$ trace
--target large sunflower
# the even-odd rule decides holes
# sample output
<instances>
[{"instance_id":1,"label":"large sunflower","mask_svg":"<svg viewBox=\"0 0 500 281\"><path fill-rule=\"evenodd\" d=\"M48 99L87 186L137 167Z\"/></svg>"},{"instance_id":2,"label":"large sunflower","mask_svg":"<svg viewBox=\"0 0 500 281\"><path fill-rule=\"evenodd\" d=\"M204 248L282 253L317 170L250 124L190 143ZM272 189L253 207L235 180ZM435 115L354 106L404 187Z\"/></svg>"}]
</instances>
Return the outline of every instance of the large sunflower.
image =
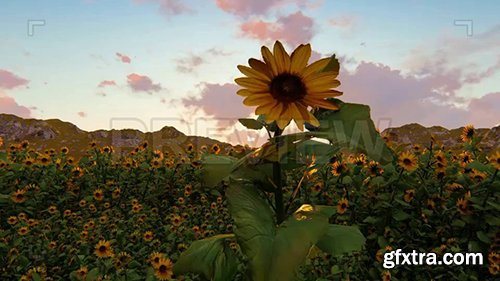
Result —
<instances>
[{"instance_id":1,"label":"large sunflower","mask_svg":"<svg viewBox=\"0 0 500 281\"><path fill-rule=\"evenodd\" d=\"M261 49L263 61L251 58L249 62L250 67L239 65L238 69L247 77L238 78L234 81L243 88L236 93L245 97L244 104L248 106L257 106L254 114L265 115L267 124L276 121L279 128L283 130L293 118L299 129L303 130L305 121L314 126L319 126L319 122L307 108L312 107L319 107L327 109L338 110L338 105L324 99L342 95L342 92L332 89L339 86L340 82L336 79L338 74L336 71L321 72L330 63L330 58L321 59L307 66L311 53L311 48L310 44L298 46L289 56L280 42L276 41L272 53L265 45Z\"/></svg>"}]
</instances>

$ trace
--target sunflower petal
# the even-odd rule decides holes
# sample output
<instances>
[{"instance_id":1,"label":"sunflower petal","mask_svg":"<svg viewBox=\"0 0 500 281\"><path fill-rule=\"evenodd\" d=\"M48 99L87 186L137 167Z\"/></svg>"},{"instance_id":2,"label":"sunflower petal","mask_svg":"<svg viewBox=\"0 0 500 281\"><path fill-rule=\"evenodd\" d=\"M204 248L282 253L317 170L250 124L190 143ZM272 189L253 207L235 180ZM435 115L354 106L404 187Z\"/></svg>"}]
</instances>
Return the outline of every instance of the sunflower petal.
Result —
<instances>
[{"instance_id":1,"label":"sunflower petal","mask_svg":"<svg viewBox=\"0 0 500 281\"><path fill-rule=\"evenodd\" d=\"M277 66L278 73L288 72L290 68L290 57L286 51L281 43L282 42L276 41L274 45L274 47L273 51L275 59Z\"/></svg>"},{"instance_id":2,"label":"sunflower petal","mask_svg":"<svg viewBox=\"0 0 500 281\"><path fill-rule=\"evenodd\" d=\"M304 118L301 112L295 103L290 103L289 105L292 117L294 120L299 130L303 131L304 129Z\"/></svg>"},{"instance_id":3,"label":"sunflower petal","mask_svg":"<svg viewBox=\"0 0 500 281\"><path fill-rule=\"evenodd\" d=\"M322 99L316 99L309 97L305 97L304 100L307 103L311 106L315 106L327 109L336 110L340 109L339 108L339 106L335 103Z\"/></svg>"},{"instance_id":4,"label":"sunflower petal","mask_svg":"<svg viewBox=\"0 0 500 281\"><path fill-rule=\"evenodd\" d=\"M265 120L268 124L280 118L284 106L283 103L278 102L274 108L272 109L268 115L266 115L266 120Z\"/></svg>"},{"instance_id":5,"label":"sunflower petal","mask_svg":"<svg viewBox=\"0 0 500 281\"><path fill-rule=\"evenodd\" d=\"M271 73L271 71L268 65L265 63L259 60L252 58L251 57L248 62L250 66L251 67L255 70L263 74L269 78L270 79L273 77Z\"/></svg>"},{"instance_id":6,"label":"sunflower petal","mask_svg":"<svg viewBox=\"0 0 500 281\"><path fill-rule=\"evenodd\" d=\"M277 124L280 129L284 129L290 122L292 118L291 116L291 112L288 105L285 105L282 113L276 121Z\"/></svg>"},{"instance_id":7,"label":"sunflower petal","mask_svg":"<svg viewBox=\"0 0 500 281\"><path fill-rule=\"evenodd\" d=\"M246 97L247 96L253 95L255 93L251 91L250 91L247 89L241 89L237 91L237 95Z\"/></svg>"},{"instance_id":8,"label":"sunflower petal","mask_svg":"<svg viewBox=\"0 0 500 281\"><path fill-rule=\"evenodd\" d=\"M278 74L278 69L276 61L273 55L269 49L265 46L262 46L261 50L262 56L266 65L270 68L271 72L272 75L275 76Z\"/></svg>"},{"instance_id":9,"label":"sunflower petal","mask_svg":"<svg viewBox=\"0 0 500 281\"><path fill-rule=\"evenodd\" d=\"M272 96L271 95L266 93L267 94L254 94L247 97L245 99L243 102L244 105L251 106L255 106L265 104L273 100Z\"/></svg>"},{"instance_id":10,"label":"sunflower petal","mask_svg":"<svg viewBox=\"0 0 500 281\"><path fill-rule=\"evenodd\" d=\"M340 81L335 78L337 77L333 75L332 76L330 72L325 72L321 73L318 73L305 79L305 83L307 86L309 91L312 92L317 92L321 91L322 92L339 86L340 85Z\"/></svg>"},{"instance_id":11,"label":"sunflower petal","mask_svg":"<svg viewBox=\"0 0 500 281\"><path fill-rule=\"evenodd\" d=\"M240 72L249 77L261 80L267 82L271 81L270 78L263 73L260 72L252 68L246 66L240 65L237 66L240 71Z\"/></svg>"},{"instance_id":12,"label":"sunflower petal","mask_svg":"<svg viewBox=\"0 0 500 281\"><path fill-rule=\"evenodd\" d=\"M293 73L299 73L304 70L306 66L311 55L311 48L310 44L305 44L307 45L301 45L296 49L293 52L291 56L291 64L290 71Z\"/></svg>"},{"instance_id":13,"label":"sunflower petal","mask_svg":"<svg viewBox=\"0 0 500 281\"><path fill-rule=\"evenodd\" d=\"M256 108L255 113L257 115L262 115L260 114L268 115L271 111L271 109L275 106L277 102L276 100L272 100L271 102L264 104L261 105Z\"/></svg>"},{"instance_id":14,"label":"sunflower petal","mask_svg":"<svg viewBox=\"0 0 500 281\"><path fill-rule=\"evenodd\" d=\"M319 92L309 92L308 95L313 98L318 98L322 99L326 98L335 97L343 95L343 92L331 89L328 89L330 90Z\"/></svg>"},{"instance_id":15,"label":"sunflower petal","mask_svg":"<svg viewBox=\"0 0 500 281\"><path fill-rule=\"evenodd\" d=\"M242 78L236 78L235 80L236 84L241 85L239 86L245 87L252 90L263 91L267 90L268 88L268 84L260 80L252 78L244 77Z\"/></svg>"},{"instance_id":16,"label":"sunflower petal","mask_svg":"<svg viewBox=\"0 0 500 281\"><path fill-rule=\"evenodd\" d=\"M305 78L313 74L317 73L321 71L327 66L330 61L330 58L325 58L314 62L306 67L302 74L303 77Z\"/></svg>"}]
</instances>

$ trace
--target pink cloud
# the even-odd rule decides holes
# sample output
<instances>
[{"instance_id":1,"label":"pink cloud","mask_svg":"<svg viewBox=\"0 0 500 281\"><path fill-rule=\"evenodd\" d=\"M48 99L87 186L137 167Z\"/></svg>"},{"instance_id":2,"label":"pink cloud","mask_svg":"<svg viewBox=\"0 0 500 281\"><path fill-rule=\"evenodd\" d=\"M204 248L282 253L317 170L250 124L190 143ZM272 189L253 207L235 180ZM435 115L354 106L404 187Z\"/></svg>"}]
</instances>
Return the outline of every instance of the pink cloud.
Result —
<instances>
[{"instance_id":1,"label":"pink cloud","mask_svg":"<svg viewBox=\"0 0 500 281\"><path fill-rule=\"evenodd\" d=\"M159 9L161 13L168 17L174 16L177 15L189 13L194 13L193 9L189 7L182 3L182 1L178 0L134 0L132 1L139 4L146 3L154 3L159 5Z\"/></svg>"},{"instance_id":2,"label":"pink cloud","mask_svg":"<svg viewBox=\"0 0 500 281\"><path fill-rule=\"evenodd\" d=\"M305 15L300 11L289 15L279 17L276 22L268 22L261 20L252 20L245 22L240 26L240 30L243 36L249 37L263 41L269 41L280 40L292 46L298 45L304 43L310 42L315 33L313 19Z\"/></svg>"},{"instance_id":3,"label":"pink cloud","mask_svg":"<svg viewBox=\"0 0 500 281\"><path fill-rule=\"evenodd\" d=\"M22 78L11 72L6 70L0 69L0 88L8 90L15 88L19 86L28 85L29 81L23 78Z\"/></svg>"},{"instance_id":4,"label":"pink cloud","mask_svg":"<svg viewBox=\"0 0 500 281\"><path fill-rule=\"evenodd\" d=\"M354 16L342 16L337 18L333 18L328 21L330 25L331 26L344 30L351 30L356 26L358 19Z\"/></svg>"},{"instance_id":5,"label":"pink cloud","mask_svg":"<svg viewBox=\"0 0 500 281\"><path fill-rule=\"evenodd\" d=\"M124 63L130 64L131 62L131 58L128 56L117 52L116 55L120 60Z\"/></svg>"},{"instance_id":6,"label":"pink cloud","mask_svg":"<svg viewBox=\"0 0 500 281\"><path fill-rule=\"evenodd\" d=\"M152 80L148 76L136 74L137 73L132 73L127 76L127 82L131 89L136 92L148 92L148 93L160 91L162 88L160 84L154 84Z\"/></svg>"},{"instance_id":7,"label":"pink cloud","mask_svg":"<svg viewBox=\"0 0 500 281\"><path fill-rule=\"evenodd\" d=\"M494 93L490 93L480 98L472 99L468 106L468 121L473 124L479 127L489 127L494 126L500 124L500 118L498 112L500 112L500 92L496 92Z\"/></svg>"},{"instance_id":8,"label":"pink cloud","mask_svg":"<svg viewBox=\"0 0 500 281\"><path fill-rule=\"evenodd\" d=\"M186 106L201 110L206 114L216 119L218 124L222 126L224 125L237 123L236 122L238 118L243 118L253 112L253 108L242 105L242 97L235 94L239 88L237 85L227 83L222 85L218 84L203 83L201 92L199 93L200 98L187 98L182 100L182 103Z\"/></svg>"},{"instance_id":9,"label":"pink cloud","mask_svg":"<svg viewBox=\"0 0 500 281\"><path fill-rule=\"evenodd\" d=\"M271 10L277 8L282 7L289 4L296 4L299 8L303 8L312 7L317 5L317 3L310 5L308 0L304 0L215 0L217 7L224 11L238 16L263 15L267 14Z\"/></svg>"},{"instance_id":10,"label":"pink cloud","mask_svg":"<svg viewBox=\"0 0 500 281\"><path fill-rule=\"evenodd\" d=\"M184 73L190 73L194 71L197 67L204 63L204 61L202 57L195 55L188 55L190 56L184 58L178 59L176 60L177 68L176 66L177 71Z\"/></svg>"},{"instance_id":11,"label":"pink cloud","mask_svg":"<svg viewBox=\"0 0 500 281\"><path fill-rule=\"evenodd\" d=\"M98 87L102 88L108 86L115 86L117 85L115 81L113 80L105 80L101 81L98 85Z\"/></svg>"},{"instance_id":12,"label":"pink cloud","mask_svg":"<svg viewBox=\"0 0 500 281\"><path fill-rule=\"evenodd\" d=\"M83 118L84 118L88 115L84 112L82 111L78 112L77 111L78 116L82 117Z\"/></svg>"},{"instance_id":13,"label":"pink cloud","mask_svg":"<svg viewBox=\"0 0 500 281\"><path fill-rule=\"evenodd\" d=\"M0 113L14 114L20 117L27 118L31 117L31 110L27 107L19 105L13 98L0 94Z\"/></svg>"}]
</instances>

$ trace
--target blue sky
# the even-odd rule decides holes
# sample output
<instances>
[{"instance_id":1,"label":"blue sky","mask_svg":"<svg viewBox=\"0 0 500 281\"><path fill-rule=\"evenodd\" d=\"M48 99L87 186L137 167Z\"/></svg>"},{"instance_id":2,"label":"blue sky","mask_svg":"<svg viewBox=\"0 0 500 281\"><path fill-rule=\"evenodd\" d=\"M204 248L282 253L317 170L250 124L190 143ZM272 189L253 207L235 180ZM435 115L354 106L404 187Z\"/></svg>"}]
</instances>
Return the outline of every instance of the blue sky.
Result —
<instances>
[{"instance_id":1,"label":"blue sky","mask_svg":"<svg viewBox=\"0 0 500 281\"><path fill-rule=\"evenodd\" d=\"M240 75L235 66L245 64L249 57L259 57L260 45L271 46L275 39L284 42L290 52L300 43L311 42L316 58L335 53L342 58L341 80L344 100L366 103L371 106L374 121L389 120L392 127L416 121L428 126L458 127L470 122L480 127L490 127L499 123L500 79L500 40L499 3L493 1L442 1L401 1L241 0L107 0L80 0L24 1L4 0L0 5L0 111L39 119L56 118L71 122L86 130L132 127L143 130L158 130L164 125L173 125L188 134L205 135L222 139L242 128L218 119L249 116L253 109L241 106L241 98L230 93L235 87L233 80ZM456 19L473 21L472 37L467 35L466 27L453 25ZM28 35L27 25L29 20L44 20L45 26L35 26L33 37Z\"/></svg>"}]
</instances>

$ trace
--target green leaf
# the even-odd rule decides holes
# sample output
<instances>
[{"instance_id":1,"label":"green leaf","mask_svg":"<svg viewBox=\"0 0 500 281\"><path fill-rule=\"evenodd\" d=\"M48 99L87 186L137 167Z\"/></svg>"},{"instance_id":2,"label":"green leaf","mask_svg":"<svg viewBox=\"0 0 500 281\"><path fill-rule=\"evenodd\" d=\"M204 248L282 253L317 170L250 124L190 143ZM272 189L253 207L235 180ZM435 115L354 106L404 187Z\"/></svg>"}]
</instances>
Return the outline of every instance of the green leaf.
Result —
<instances>
[{"instance_id":1,"label":"green leaf","mask_svg":"<svg viewBox=\"0 0 500 281\"><path fill-rule=\"evenodd\" d=\"M264 125L263 123L257 120L248 118L240 118L239 121L242 125L249 129L258 130L262 129Z\"/></svg>"},{"instance_id":2,"label":"green leaf","mask_svg":"<svg viewBox=\"0 0 500 281\"><path fill-rule=\"evenodd\" d=\"M361 152L367 154L370 158L383 164L391 162L394 156L376 129L374 124L370 117L370 109L367 105L348 103L344 103L336 99L335 102L339 104L340 109L336 111L320 109L314 114L320 122L320 127L313 132L314 136L331 140L338 144L357 152Z\"/></svg>"},{"instance_id":3,"label":"green leaf","mask_svg":"<svg viewBox=\"0 0 500 281\"><path fill-rule=\"evenodd\" d=\"M309 205L303 205L278 228L277 234L274 242L273 249L272 263L270 268L270 272L267 280L275 281L288 280L294 280L295 274L295 270L304 263L306 257L311 249L325 234L329 226L328 220L331 210Z\"/></svg>"},{"instance_id":4,"label":"green leaf","mask_svg":"<svg viewBox=\"0 0 500 281\"><path fill-rule=\"evenodd\" d=\"M226 191L229 211L234 221L235 228L234 229L238 242L242 250L248 258L252 280L267 280L273 249L273 243L276 232L273 214L267 203L262 199L254 186L246 182L240 181L231 181L229 186Z\"/></svg>"},{"instance_id":5,"label":"green leaf","mask_svg":"<svg viewBox=\"0 0 500 281\"><path fill-rule=\"evenodd\" d=\"M234 231L238 242L243 252L248 258L248 264L251 280L282 281L293 280L296 270L304 261L309 251L325 233L328 228L328 218L335 213L333 206L316 206L304 205L300 208L280 226L276 228L273 214L269 206L252 184L248 182L232 180L226 192L229 210L234 220Z\"/></svg>"},{"instance_id":6,"label":"green leaf","mask_svg":"<svg viewBox=\"0 0 500 281\"><path fill-rule=\"evenodd\" d=\"M489 237L482 231L477 231L476 234L479 240L487 244L491 244L491 241Z\"/></svg>"},{"instance_id":7,"label":"green leaf","mask_svg":"<svg viewBox=\"0 0 500 281\"><path fill-rule=\"evenodd\" d=\"M321 239L317 245L323 251L333 255L340 255L345 253L349 253L353 251L360 251L365 243L365 238L358 228L354 226L334 225L329 225L326 233Z\"/></svg>"},{"instance_id":8,"label":"green leaf","mask_svg":"<svg viewBox=\"0 0 500 281\"><path fill-rule=\"evenodd\" d=\"M217 281L232 281L237 270L236 257L230 248L225 245L224 240L229 238L233 238L234 234L227 234L223 235L217 235L206 239L195 241L186 251L182 253L179 259L174 266L174 272L177 274L184 274L190 272L201 274L207 279Z\"/></svg>"},{"instance_id":9,"label":"green leaf","mask_svg":"<svg viewBox=\"0 0 500 281\"><path fill-rule=\"evenodd\" d=\"M88 272L86 278L87 281L92 281L96 280L99 273L99 269L98 268L94 268Z\"/></svg>"},{"instance_id":10,"label":"green leaf","mask_svg":"<svg viewBox=\"0 0 500 281\"><path fill-rule=\"evenodd\" d=\"M338 74L340 69L340 65L338 59L337 59L335 54L333 54L329 62L326 67L321 71L323 72L327 72L329 71L334 72L337 74Z\"/></svg>"},{"instance_id":11,"label":"green leaf","mask_svg":"<svg viewBox=\"0 0 500 281\"><path fill-rule=\"evenodd\" d=\"M233 169L233 165L237 162L236 158L230 156L218 155L205 155L202 160L203 163L202 168L202 177L204 182L206 186L211 187L215 186L219 183L224 179L228 177Z\"/></svg>"},{"instance_id":12,"label":"green leaf","mask_svg":"<svg viewBox=\"0 0 500 281\"><path fill-rule=\"evenodd\" d=\"M403 221L411 217L409 214L401 210L396 210L393 215L393 218L397 221Z\"/></svg>"}]
</instances>

